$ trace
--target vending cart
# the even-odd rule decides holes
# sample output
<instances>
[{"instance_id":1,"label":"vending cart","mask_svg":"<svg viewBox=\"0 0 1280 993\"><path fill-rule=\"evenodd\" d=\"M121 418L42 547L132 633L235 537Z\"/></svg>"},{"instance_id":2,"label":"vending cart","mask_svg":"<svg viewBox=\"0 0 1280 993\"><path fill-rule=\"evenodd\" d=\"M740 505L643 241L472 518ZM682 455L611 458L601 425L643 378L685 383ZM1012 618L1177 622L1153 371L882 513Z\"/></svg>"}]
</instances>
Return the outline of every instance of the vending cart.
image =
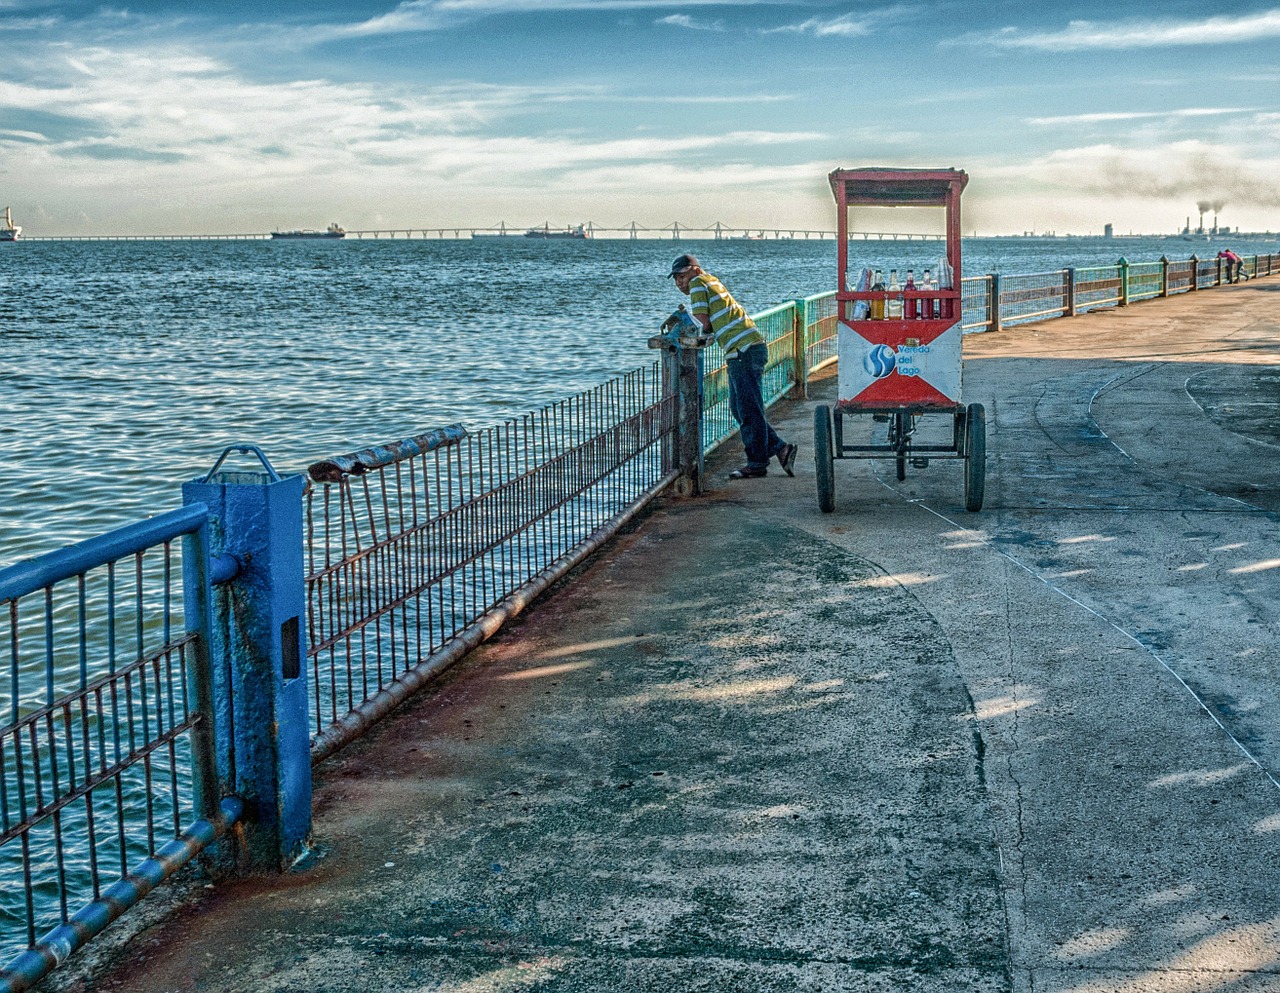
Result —
<instances>
[{"instance_id":1,"label":"vending cart","mask_svg":"<svg viewBox=\"0 0 1280 993\"><path fill-rule=\"evenodd\" d=\"M898 480L904 480L907 466L923 468L936 458L963 462L964 504L969 512L982 509L985 475L985 412L982 404L962 402L960 198L969 177L963 170L877 169L834 170L829 177L838 210L838 399L833 408L820 404L815 410L815 457L819 508L830 513L835 505L834 466L838 459L882 458L895 460ZM865 268L849 272L850 211L854 207L942 208L945 212L945 252L935 279L886 285ZM873 430L871 444L845 444L844 421L851 415L867 415L884 425L883 433ZM934 431L932 443L917 442L915 436L924 417L950 418L950 430Z\"/></svg>"}]
</instances>

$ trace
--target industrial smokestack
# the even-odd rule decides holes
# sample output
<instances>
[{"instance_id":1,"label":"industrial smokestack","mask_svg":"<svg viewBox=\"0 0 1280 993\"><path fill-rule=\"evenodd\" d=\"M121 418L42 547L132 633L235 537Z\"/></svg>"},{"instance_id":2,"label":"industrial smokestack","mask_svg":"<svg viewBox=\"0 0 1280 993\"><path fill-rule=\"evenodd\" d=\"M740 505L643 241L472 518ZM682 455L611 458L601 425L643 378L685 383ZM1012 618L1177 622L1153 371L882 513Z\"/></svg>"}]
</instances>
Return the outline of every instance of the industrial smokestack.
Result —
<instances>
[{"instance_id":1,"label":"industrial smokestack","mask_svg":"<svg viewBox=\"0 0 1280 993\"><path fill-rule=\"evenodd\" d=\"M1203 231L1203 220L1205 212L1211 209L1212 204L1208 201L1198 201L1197 206L1199 213L1198 231Z\"/></svg>"}]
</instances>

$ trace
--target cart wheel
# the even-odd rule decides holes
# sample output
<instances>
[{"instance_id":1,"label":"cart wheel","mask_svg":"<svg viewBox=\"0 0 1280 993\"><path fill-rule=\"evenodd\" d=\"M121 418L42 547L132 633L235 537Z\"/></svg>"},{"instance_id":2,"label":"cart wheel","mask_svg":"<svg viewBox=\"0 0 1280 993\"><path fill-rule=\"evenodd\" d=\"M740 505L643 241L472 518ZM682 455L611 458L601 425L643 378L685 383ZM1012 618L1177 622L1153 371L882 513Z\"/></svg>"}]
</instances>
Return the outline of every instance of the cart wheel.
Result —
<instances>
[{"instance_id":1,"label":"cart wheel","mask_svg":"<svg viewBox=\"0 0 1280 993\"><path fill-rule=\"evenodd\" d=\"M969 404L966 417L965 448L964 497L966 510L973 512L979 511L983 506L985 485L985 410L982 404Z\"/></svg>"},{"instance_id":2,"label":"cart wheel","mask_svg":"<svg viewBox=\"0 0 1280 993\"><path fill-rule=\"evenodd\" d=\"M818 405L814 412L814 450L818 503L819 509L825 513L833 512L835 503L834 470L832 447L832 430L831 413L826 405Z\"/></svg>"}]
</instances>

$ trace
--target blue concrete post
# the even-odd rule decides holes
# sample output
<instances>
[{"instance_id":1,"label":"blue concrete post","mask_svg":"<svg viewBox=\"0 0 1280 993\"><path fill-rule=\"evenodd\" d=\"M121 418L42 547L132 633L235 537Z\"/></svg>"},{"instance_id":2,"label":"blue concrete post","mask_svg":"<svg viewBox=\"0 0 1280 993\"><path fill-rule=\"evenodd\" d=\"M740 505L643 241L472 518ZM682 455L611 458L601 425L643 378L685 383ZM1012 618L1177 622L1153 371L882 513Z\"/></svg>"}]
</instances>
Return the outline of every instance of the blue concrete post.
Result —
<instances>
[{"instance_id":1,"label":"blue concrete post","mask_svg":"<svg viewBox=\"0 0 1280 993\"><path fill-rule=\"evenodd\" d=\"M305 597L303 563L302 475L280 478L259 451L245 447L260 456L267 472L217 471L222 459L206 477L183 485L184 503L203 503L209 507L211 553L215 556L234 556L241 566L232 579L214 586L208 598L209 653L212 661L217 772L221 794L240 797L245 806L235 866L241 873L282 872L306 850L311 830L311 771L305 642Z\"/></svg>"},{"instance_id":2,"label":"blue concrete post","mask_svg":"<svg viewBox=\"0 0 1280 993\"><path fill-rule=\"evenodd\" d=\"M988 275L990 290L990 318L988 324L988 332L998 332L1002 330L1002 322L1000 302L1001 289L1000 285L1001 281L1000 273L992 273Z\"/></svg>"},{"instance_id":3,"label":"blue concrete post","mask_svg":"<svg viewBox=\"0 0 1280 993\"><path fill-rule=\"evenodd\" d=\"M1195 291L1199 289L1199 271L1198 273L1199 258L1194 253L1189 260L1191 272L1191 278L1189 291Z\"/></svg>"},{"instance_id":4,"label":"blue concrete post","mask_svg":"<svg viewBox=\"0 0 1280 993\"><path fill-rule=\"evenodd\" d=\"M1120 280L1120 285L1119 289L1120 293L1118 305L1122 307L1128 306L1129 302L1129 274L1130 264L1125 257L1121 257L1116 264L1119 268Z\"/></svg>"},{"instance_id":5,"label":"blue concrete post","mask_svg":"<svg viewBox=\"0 0 1280 993\"><path fill-rule=\"evenodd\" d=\"M1169 278L1168 274L1169 268L1169 259L1162 255L1160 259L1161 267L1161 286L1159 296L1166 299L1169 295Z\"/></svg>"},{"instance_id":6,"label":"blue concrete post","mask_svg":"<svg viewBox=\"0 0 1280 993\"><path fill-rule=\"evenodd\" d=\"M1072 267L1065 270L1064 293L1066 303L1064 316L1073 317L1077 315L1076 294L1076 269Z\"/></svg>"}]
</instances>

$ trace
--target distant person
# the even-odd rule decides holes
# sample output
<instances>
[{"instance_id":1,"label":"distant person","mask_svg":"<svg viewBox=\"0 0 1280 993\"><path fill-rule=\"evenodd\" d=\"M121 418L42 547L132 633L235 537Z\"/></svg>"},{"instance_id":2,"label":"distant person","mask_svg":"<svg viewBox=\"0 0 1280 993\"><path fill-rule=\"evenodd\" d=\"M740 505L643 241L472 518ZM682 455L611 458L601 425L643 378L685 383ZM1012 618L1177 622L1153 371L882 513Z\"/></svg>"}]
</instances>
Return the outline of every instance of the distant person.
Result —
<instances>
[{"instance_id":1,"label":"distant person","mask_svg":"<svg viewBox=\"0 0 1280 993\"><path fill-rule=\"evenodd\" d=\"M730 413L738 424L747 459L746 464L730 473L730 479L767 477L769 460L775 456L788 476L792 476L798 446L783 441L767 421L763 393L763 374L768 357L767 343L751 319L719 280L701 269L697 259L690 255L681 255L672 263L670 275L679 290L690 297L692 317L712 333L725 358L728 372Z\"/></svg>"},{"instance_id":2,"label":"distant person","mask_svg":"<svg viewBox=\"0 0 1280 993\"><path fill-rule=\"evenodd\" d=\"M1217 257L1223 260L1226 268L1226 282L1231 283L1238 282L1242 273L1241 267L1243 259L1230 249L1224 249L1218 253Z\"/></svg>"}]
</instances>

